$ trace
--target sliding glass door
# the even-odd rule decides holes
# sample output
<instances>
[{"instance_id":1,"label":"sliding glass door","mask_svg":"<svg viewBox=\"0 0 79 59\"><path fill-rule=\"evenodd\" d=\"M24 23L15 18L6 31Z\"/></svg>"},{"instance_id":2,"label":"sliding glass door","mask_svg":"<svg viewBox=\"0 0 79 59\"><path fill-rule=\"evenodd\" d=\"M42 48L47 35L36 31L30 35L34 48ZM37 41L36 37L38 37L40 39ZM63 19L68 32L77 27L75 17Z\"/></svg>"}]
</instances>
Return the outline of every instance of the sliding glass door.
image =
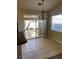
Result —
<instances>
[{"instance_id":1,"label":"sliding glass door","mask_svg":"<svg viewBox=\"0 0 79 59\"><path fill-rule=\"evenodd\" d=\"M37 20L32 20L34 19L30 20L26 20L24 21L25 25L25 35L26 39L30 39L39 37L39 26L38 25L39 21Z\"/></svg>"},{"instance_id":2,"label":"sliding glass door","mask_svg":"<svg viewBox=\"0 0 79 59\"><path fill-rule=\"evenodd\" d=\"M44 37L44 36L46 33L46 20L44 19L45 20L39 19L39 16L36 16L32 15L30 16L26 16L26 19L24 21L24 25L25 35L26 39L31 39L40 37Z\"/></svg>"}]
</instances>

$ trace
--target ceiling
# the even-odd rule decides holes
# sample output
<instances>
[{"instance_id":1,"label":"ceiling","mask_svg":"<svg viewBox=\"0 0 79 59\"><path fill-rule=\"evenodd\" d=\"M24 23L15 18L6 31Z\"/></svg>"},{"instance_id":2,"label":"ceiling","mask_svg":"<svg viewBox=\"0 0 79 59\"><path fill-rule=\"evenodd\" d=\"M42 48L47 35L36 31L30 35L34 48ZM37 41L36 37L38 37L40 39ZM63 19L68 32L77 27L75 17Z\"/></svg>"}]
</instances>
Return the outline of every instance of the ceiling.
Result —
<instances>
[{"instance_id":1,"label":"ceiling","mask_svg":"<svg viewBox=\"0 0 79 59\"><path fill-rule=\"evenodd\" d=\"M41 0L17 0L17 6L18 8L28 10L41 11L43 8L42 6L38 6L38 3L43 1ZM63 0L45 0L44 4L44 9L45 11L49 11L51 9L57 4L61 1Z\"/></svg>"}]
</instances>

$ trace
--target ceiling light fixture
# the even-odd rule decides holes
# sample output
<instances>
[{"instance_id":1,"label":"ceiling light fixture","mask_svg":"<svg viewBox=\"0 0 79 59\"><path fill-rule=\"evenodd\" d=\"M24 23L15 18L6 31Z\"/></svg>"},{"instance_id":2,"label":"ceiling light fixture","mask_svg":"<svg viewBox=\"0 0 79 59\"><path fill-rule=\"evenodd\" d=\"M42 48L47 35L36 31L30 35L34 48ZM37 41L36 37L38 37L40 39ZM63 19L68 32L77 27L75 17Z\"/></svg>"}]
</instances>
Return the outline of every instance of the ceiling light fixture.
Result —
<instances>
[{"instance_id":1,"label":"ceiling light fixture","mask_svg":"<svg viewBox=\"0 0 79 59\"><path fill-rule=\"evenodd\" d=\"M44 3L40 2L39 1L38 6L42 6L43 4Z\"/></svg>"}]
</instances>

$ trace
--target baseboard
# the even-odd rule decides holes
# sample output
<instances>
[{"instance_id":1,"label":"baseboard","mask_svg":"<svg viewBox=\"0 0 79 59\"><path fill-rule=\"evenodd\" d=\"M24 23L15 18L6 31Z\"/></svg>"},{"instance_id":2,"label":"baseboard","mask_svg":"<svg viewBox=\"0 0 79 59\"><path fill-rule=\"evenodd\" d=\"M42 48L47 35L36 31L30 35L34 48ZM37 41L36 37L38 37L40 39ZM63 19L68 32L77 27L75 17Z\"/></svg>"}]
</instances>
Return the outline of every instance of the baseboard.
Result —
<instances>
[{"instance_id":1,"label":"baseboard","mask_svg":"<svg viewBox=\"0 0 79 59\"><path fill-rule=\"evenodd\" d=\"M62 44L62 42L58 40L55 40L57 39L50 37L52 36L47 36L48 38L53 40L61 44Z\"/></svg>"},{"instance_id":2,"label":"baseboard","mask_svg":"<svg viewBox=\"0 0 79 59\"><path fill-rule=\"evenodd\" d=\"M54 38L52 38L52 39L61 44L62 44L62 42L58 40L57 40Z\"/></svg>"}]
</instances>

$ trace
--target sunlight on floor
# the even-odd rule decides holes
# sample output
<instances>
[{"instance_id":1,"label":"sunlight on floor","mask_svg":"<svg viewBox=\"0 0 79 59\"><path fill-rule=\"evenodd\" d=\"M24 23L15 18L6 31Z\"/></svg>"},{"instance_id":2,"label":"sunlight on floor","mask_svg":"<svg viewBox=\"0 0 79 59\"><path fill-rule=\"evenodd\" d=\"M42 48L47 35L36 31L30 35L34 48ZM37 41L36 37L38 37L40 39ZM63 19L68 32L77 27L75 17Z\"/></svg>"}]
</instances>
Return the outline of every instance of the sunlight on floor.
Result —
<instances>
[{"instance_id":1,"label":"sunlight on floor","mask_svg":"<svg viewBox=\"0 0 79 59\"><path fill-rule=\"evenodd\" d=\"M26 29L25 34L26 39L30 39L34 38L39 37L39 35L38 30L27 30ZM28 33L28 34L27 35L27 33Z\"/></svg>"}]
</instances>

